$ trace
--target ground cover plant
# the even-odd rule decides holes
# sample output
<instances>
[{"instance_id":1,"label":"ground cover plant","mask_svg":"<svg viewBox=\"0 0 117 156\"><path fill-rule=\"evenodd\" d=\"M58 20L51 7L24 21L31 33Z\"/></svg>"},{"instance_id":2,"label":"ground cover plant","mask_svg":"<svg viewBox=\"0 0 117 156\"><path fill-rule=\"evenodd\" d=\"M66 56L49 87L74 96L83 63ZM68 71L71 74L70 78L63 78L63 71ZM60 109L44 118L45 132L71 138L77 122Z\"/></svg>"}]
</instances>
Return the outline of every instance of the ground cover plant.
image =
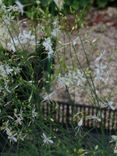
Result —
<instances>
[{"instance_id":1,"label":"ground cover plant","mask_svg":"<svg viewBox=\"0 0 117 156\"><path fill-rule=\"evenodd\" d=\"M82 27L84 16L89 8L89 3L84 5L81 1L74 1L74 3L67 4L67 1L51 1L53 0L43 2L38 0L33 2L25 1L6 1L1 0L0 3L0 151L2 156L8 156L12 155L35 156L53 156L58 155L70 156L74 155L83 156L99 156L97 155L106 156L114 156L117 152L117 136L109 134L107 138L102 129L101 136L97 133L97 137L89 130L83 129L83 123L82 114L78 113L73 117L77 121L77 125L72 125L71 129L68 127L65 128L61 125L56 124L50 114L47 119L43 116L42 107L46 100L53 101L53 95L56 91L53 88L60 84L65 90L68 96L68 100L75 102L75 96L71 95L71 91L74 87L78 87L82 92L87 91L87 96L91 104L94 104L98 106L103 106L113 110L117 109L116 108L112 101L107 100L111 97L103 97L97 92L96 88L100 88L100 84L107 86L108 80L103 73L106 69L102 59L105 52L99 53L95 60L96 63L95 70L90 65L90 59L84 46L84 42L81 35L77 33L77 38L71 39L70 35ZM83 51L80 59L77 52L79 40ZM68 26L67 23L72 16L74 14L73 25ZM97 116L90 116L91 119L100 121L101 115ZM67 52L70 56L68 62L64 54ZM80 16L74 15L76 12L80 7ZM65 36L64 34L67 34L67 42L64 40ZM76 3L81 6L75 9ZM65 15L69 13L70 13L70 17ZM94 39L92 43L96 43ZM66 8L64 13L64 7Z\"/></svg>"}]
</instances>

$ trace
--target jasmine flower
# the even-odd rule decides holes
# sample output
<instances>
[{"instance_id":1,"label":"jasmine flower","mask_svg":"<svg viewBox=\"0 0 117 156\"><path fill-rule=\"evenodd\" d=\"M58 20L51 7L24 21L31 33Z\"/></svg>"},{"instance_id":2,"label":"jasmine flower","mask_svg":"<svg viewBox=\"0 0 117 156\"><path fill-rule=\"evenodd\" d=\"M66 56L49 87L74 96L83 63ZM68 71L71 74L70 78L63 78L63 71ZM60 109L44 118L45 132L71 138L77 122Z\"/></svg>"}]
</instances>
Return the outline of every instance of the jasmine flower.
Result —
<instances>
[{"instance_id":1,"label":"jasmine flower","mask_svg":"<svg viewBox=\"0 0 117 156\"><path fill-rule=\"evenodd\" d=\"M48 53L48 58L51 58L54 53L53 49L52 48L52 43L50 37L49 37L45 39L43 43L43 45L45 49Z\"/></svg>"},{"instance_id":2,"label":"jasmine flower","mask_svg":"<svg viewBox=\"0 0 117 156\"><path fill-rule=\"evenodd\" d=\"M64 2L64 0L54 0L55 3L60 10L62 9Z\"/></svg>"},{"instance_id":3,"label":"jasmine flower","mask_svg":"<svg viewBox=\"0 0 117 156\"><path fill-rule=\"evenodd\" d=\"M113 101L107 101L109 102L105 103L105 106L109 108L110 109L115 110L115 107L113 105Z\"/></svg>"},{"instance_id":4,"label":"jasmine flower","mask_svg":"<svg viewBox=\"0 0 117 156\"><path fill-rule=\"evenodd\" d=\"M23 15L24 11L24 7L22 3L21 5L21 2L17 0L16 2L15 2L20 13Z\"/></svg>"},{"instance_id":5,"label":"jasmine flower","mask_svg":"<svg viewBox=\"0 0 117 156\"><path fill-rule=\"evenodd\" d=\"M44 145L45 144L53 144L54 143L52 139L50 138L52 137L47 137L44 132L42 135Z\"/></svg>"},{"instance_id":6,"label":"jasmine flower","mask_svg":"<svg viewBox=\"0 0 117 156\"><path fill-rule=\"evenodd\" d=\"M0 67L0 77L1 75L4 79L5 78L14 71L12 70L14 69L10 68L10 66L6 64L7 65L3 64L5 65L1 64Z\"/></svg>"},{"instance_id":7,"label":"jasmine flower","mask_svg":"<svg viewBox=\"0 0 117 156\"><path fill-rule=\"evenodd\" d=\"M81 118L77 125L78 126L74 129L77 130L75 135L77 135L77 133L79 133L83 125L83 118Z\"/></svg>"}]
</instances>

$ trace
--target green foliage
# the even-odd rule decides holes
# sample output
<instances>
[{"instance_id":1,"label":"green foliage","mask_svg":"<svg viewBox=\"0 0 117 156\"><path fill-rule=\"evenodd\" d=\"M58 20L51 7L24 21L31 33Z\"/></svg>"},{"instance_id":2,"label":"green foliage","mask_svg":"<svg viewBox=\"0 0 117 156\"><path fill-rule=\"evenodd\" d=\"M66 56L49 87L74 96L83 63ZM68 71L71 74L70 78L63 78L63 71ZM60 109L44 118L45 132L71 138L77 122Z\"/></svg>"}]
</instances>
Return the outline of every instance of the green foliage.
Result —
<instances>
[{"instance_id":1,"label":"green foliage","mask_svg":"<svg viewBox=\"0 0 117 156\"><path fill-rule=\"evenodd\" d=\"M70 12L76 12L80 10L81 9L86 8L89 4L90 6L91 1L89 0L68 0L70 1L65 0L64 5L64 10L66 11L63 11L67 13Z\"/></svg>"},{"instance_id":2,"label":"green foliage","mask_svg":"<svg viewBox=\"0 0 117 156\"><path fill-rule=\"evenodd\" d=\"M10 48L6 46L4 48L4 42L1 43L0 48L0 125L1 123L0 130L0 137L1 143L0 148L7 149L13 145L23 141L27 138L30 140L29 137L33 130L33 126L35 126L38 120L38 130L41 131L41 135L39 132L39 138L42 134L44 132L40 130L44 128L45 124L43 120L44 119L43 115L40 111L41 104L43 99L42 95L43 91L43 88L49 89L51 81L51 77L53 66L54 57L54 53L56 49L56 37L51 34L54 29L59 24L53 24L55 19L49 14L48 9L44 12L39 3L31 8L30 12L27 11L26 14L29 20L34 22L33 24L27 28L29 30L20 30L19 25L16 31L15 27L11 24L14 20L16 24L20 23L18 18L18 22L12 9L9 12L7 7L3 4L0 5L2 12L0 19L7 36L10 36L5 40L7 40L6 45L10 44ZM4 23L4 16L10 16L8 23ZM32 37L31 44L33 48L29 48L30 41ZM43 141L41 137L41 142L39 139L39 145ZM26 49L24 48L26 44L28 45ZM14 47L13 50L11 47ZM35 129L37 130L37 126Z\"/></svg>"},{"instance_id":3,"label":"green foliage","mask_svg":"<svg viewBox=\"0 0 117 156\"><path fill-rule=\"evenodd\" d=\"M58 126L48 117L47 121L45 121L44 117L41 111L40 112L40 107L43 101L42 97L43 89L49 89L51 82L51 74L53 73L53 69L54 57L48 57L48 50L43 44L45 40L50 39L49 45L46 46L55 52L56 48L56 38L51 35L53 27L52 23L56 20L54 16L62 15L58 17L61 18L64 14L73 13L79 12L79 16L77 19L76 23L80 22L82 23L81 19L85 14L84 10L88 8L93 2L90 0L66 0L61 11L52 0L41 0L41 4L36 4L36 1L28 0L22 0L21 2L28 7L25 14L27 18L33 21L35 26L32 32L35 30L35 37L37 37L36 31L37 27L36 26L41 23L42 25L44 35L39 39L34 52L30 54L26 50L17 48L15 52L1 48L0 51L0 92L0 133L8 142L8 147L6 147L6 153L0 155L3 156L36 156L40 155L45 156L86 156L109 156L113 156L112 150L109 146L109 143L104 144L99 140L93 142L94 138L90 140L85 140L86 135L82 134L75 135L74 131L75 127L71 130L65 130ZM42 136L43 133L46 133L50 140L52 136L53 144L44 143ZM108 1L104 1L98 0L97 3L99 7L105 7ZM12 147L11 146L15 149L14 153L10 154L10 149L7 154L7 149ZM8 5L12 4L16 1L12 0L4 1ZM11 37L13 40L12 31L11 33ZM86 74L90 75L89 70ZM66 62L63 61L63 67ZM0 139L2 143L2 136Z\"/></svg>"},{"instance_id":4,"label":"green foliage","mask_svg":"<svg viewBox=\"0 0 117 156\"><path fill-rule=\"evenodd\" d=\"M111 3L111 0L97 0L96 3L99 8L103 8L107 6L110 1Z\"/></svg>"},{"instance_id":5,"label":"green foliage","mask_svg":"<svg viewBox=\"0 0 117 156\"><path fill-rule=\"evenodd\" d=\"M112 0L64 0L64 5L62 10L61 11L66 14L69 13L76 12L80 10L81 9L86 8L86 7L95 5L96 6L99 8L103 8L107 6L111 1ZM51 14L52 13L53 15L57 15L55 14L59 13L58 9L55 3L54 4L54 0L40 0L40 3L43 10L46 10L44 9L48 8ZM36 1L37 0L20 0L20 2L26 6L27 6L27 7L29 11L31 7L29 7L34 5L35 7ZM10 5L15 3L15 0L4 0L5 4Z\"/></svg>"},{"instance_id":6,"label":"green foliage","mask_svg":"<svg viewBox=\"0 0 117 156\"><path fill-rule=\"evenodd\" d=\"M67 129L67 130L61 127L58 127L59 131L59 133L53 133L53 136L54 144L50 145L45 145L42 143L40 144L41 137L37 131L35 134L36 138L32 138L32 142L30 141L25 141L22 145L24 146L19 145L19 147L17 151L13 153L11 152L7 152L0 155L2 156L56 156L97 156L116 156L116 154L113 154L113 152L107 140L104 140L102 141L103 135L101 135L102 138L96 138L94 137L90 138L91 133L82 132L82 135L77 135L75 136L73 132L73 129ZM89 136L90 140L86 140ZM72 140L71 138L72 135ZM87 147L88 145L88 149Z\"/></svg>"}]
</instances>

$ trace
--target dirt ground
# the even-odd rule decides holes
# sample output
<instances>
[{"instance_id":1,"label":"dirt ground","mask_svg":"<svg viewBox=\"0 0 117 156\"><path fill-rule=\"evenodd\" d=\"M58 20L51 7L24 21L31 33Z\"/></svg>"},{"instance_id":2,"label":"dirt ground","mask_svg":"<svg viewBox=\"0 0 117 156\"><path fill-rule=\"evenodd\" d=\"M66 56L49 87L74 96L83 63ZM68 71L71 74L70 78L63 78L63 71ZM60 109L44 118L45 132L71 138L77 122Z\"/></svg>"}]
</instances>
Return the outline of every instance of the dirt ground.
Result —
<instances>
[{"instance_id":1,"label":"dirt ground","mask_svg":"<svg viewBox=\"0 0 117 156\"><path fill-rule=\"evenodd\" d=\"M117 107L117 8L113 8L109 7L104 10L98 10L92 9L91 11L86 18L86 22L84 27L79 30L79 32L73 32L73 34L68 34L70 35L63 34L63 38L62 43L65 43L66 45L63 53L63 49L61 50L62 54L62 56L64 52L65 62L68 66L72 66L74 65L77 69L77 59L78 57L83 68L87 68L87 62L86 57L84 53L84 48L88 57L90 69L95 70L96 64L96 58L103 54L103 58L99 61L106 67L103 72L103 77L105 81L100 82L96 83L96 92L98 96L107 101L111 101L113 104L113 106ZM69 101L71 95L71 99L77 103L93 104L93 103L87 90L87 89L79 87L73 86L68 87L67 89L59 83L58 82L55 86L54 90L51 95L52 99L54 99L60 101ZM76 52L74 54L72 46L68 44L66 44L73 41L75 41ZM59 54L59 59L61 56L61 54ZM82 41L84 43L81 43L81 39ZM108 81L107 79L108 76Z\"/></svg>"}]
</instances>

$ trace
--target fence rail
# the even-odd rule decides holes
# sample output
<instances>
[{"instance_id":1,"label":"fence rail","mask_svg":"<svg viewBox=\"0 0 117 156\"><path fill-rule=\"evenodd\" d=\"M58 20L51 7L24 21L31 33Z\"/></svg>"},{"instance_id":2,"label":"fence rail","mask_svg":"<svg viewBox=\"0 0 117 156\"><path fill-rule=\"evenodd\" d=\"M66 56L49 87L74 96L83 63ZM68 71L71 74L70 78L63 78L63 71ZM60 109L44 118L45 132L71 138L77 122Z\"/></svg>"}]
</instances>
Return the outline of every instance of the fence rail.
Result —
<instances>
[{"instance_id":1,"label":"fence rail","mask_svg":"<svg viewBox=\"0 0 117 156\"><path fill-rule=\"evenodd\" d=\"M117 109L113 110L106 108L102 108L95 106L79 104L72 104L64 102L60 102L53 101L49 102L45 102L43 103L41 108L45 118L51 117L55 122L62 124L66 124L70 125L75 124L77 125L80 119L82 118L83 122L83 126L87 128L97 128L99 129L103 127L104 129L105 130L109 132L114 131L112 132L117 132Z\"/></svg>"}]
</instances>

